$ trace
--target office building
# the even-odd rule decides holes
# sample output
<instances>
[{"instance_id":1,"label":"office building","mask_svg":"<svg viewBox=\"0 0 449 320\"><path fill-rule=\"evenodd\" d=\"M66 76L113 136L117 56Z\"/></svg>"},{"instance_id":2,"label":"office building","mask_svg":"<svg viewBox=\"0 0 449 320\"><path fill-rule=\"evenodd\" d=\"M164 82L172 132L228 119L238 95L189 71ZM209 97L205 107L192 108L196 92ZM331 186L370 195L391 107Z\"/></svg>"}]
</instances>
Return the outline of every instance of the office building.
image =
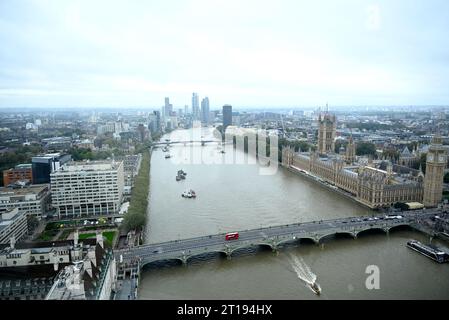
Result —
<instances>
[{"instance_id":1,"label":"office building","mask_svg":"<svg viewBox=\"0 0 449 320\"><path fill-rule=\"evenodd\" d=\"M67 154L55 153L50 153L52 154L47 154L39 156L32 157L32 180L33 184L42 184L50 182L50 174L58 169L64 164L71 160L71 156Z\"/></svg>"},{"instance_id":2,"label":"office building","mask_svg":"<svg viewBox=\"0 0 449 320\"><path fill-rule=\"evenodd\" d=\"M201 122L204 124L208 125L210 121L209 118L210 110L209 105L209 101L208 97L206 97L202 99L201 104Z\"/></svg>"},{"instance_id":3,"label":"office building","mask_svg":"<svg viewBox=\"0 0 449 320\"><path fill-rule=\"evenodd\" d=\"M223 131L225 131L228 126L232 125L232 106L230 105L224 105L222 110L223 120Z\"/></svg>"},{"instance_id":4,"label":"office building","mask_svg":"<svg viewBox=\"0 0 449 320\"><path fill-rule=\"evenodd\" d=\"M96 161L86 162L68 162L57 171L51 174L52 204L57 209L57 213L59 217L113 214L119 211L122 200L124 185L124 166L122 161L118 162L112 161Z\"/></svg>"},{"instance_id":5,"label":"office building","mask_svg":"<svg viewBox=\"0 0 449 320\"><path fill-rule=\"evenodd\" d=\"M192 115L194 120L198 120L199 118L199 97L197 93L193 93L192 96Z\"/></svg>"},{"instance_id":6,"label":"office building","mask_svg":"<svg viewBox=\"0 0 449 320\"><path fill-rule=\"evenodd\" d=\"M26 235L28 231L27 216L25 212L21 211L17 208L13 208L9 210L0 211L0 244L5 244L10 243L11 239L14 241L19 241Z\"/></svg>"},{"instance_id":7,"label":"office building","mask_svg":"<svg viewBox=\"0 0 449 320\"><path fill-rule=\"evenodd\" d=\"M48 184L43 184L41 185L33 185L20 188L0 188L0 210L10 210L14 208L18 208L20 212L25 212L26 214L33 215L39 219L48 211L50 204L50 189Z\"/></svg>"},{"instance_id":8,"label":"office building","mask_svg":"<svg viewBox=\"0 0 449 320\"><path fill-rule=\"evenodd\" d=\"M164 117L169 117L173 111L173 105L169 103L169 98L167 97L165 98L164 111Z\"/></svg>"},{"instance_id":9,"label":"office building","mask_svg":"<svg viewBox=\"0 0 449 320\"><path fill-rule=\"evenodd\" d=\"M3 186L7 186L11 184L15 184L17 182L31 183L32 181L32 165L30 164L19 164L13 168L6 170L3 171Z\"/></svg>"}]
</instances>

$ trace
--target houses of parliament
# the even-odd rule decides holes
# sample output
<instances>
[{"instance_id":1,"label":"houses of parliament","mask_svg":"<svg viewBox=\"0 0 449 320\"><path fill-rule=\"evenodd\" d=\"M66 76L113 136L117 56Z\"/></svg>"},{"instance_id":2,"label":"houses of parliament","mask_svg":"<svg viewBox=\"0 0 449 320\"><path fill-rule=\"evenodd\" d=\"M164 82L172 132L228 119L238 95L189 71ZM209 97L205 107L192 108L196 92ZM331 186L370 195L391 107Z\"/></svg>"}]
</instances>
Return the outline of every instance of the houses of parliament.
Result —
<instances>
[{"instance_id":1,"label":"houses of parliament","mask_svg":"<svg viewBox=\"0 0 449 320\"><path fill-rule=\"evenodd\" d=\"M373 209L391 206L398 202L408 203L413 202L420 202L426 207L436 207L442 198L444 170L447 162L447 150L442 144L442 139L438 134L434 136L428 150L426 161L426 175L420 170L413 169L404 165L394 164L390 161L368 159L356 156L356 145L351 136L345 150L335 154L335 142L337 121L336 116L327 112L319 114L318 123L318 145L316 151L296 152L289 146L282 148L282 165L290 170L297 171L314 176L351 196L360 203Z\"/></svg>"}]
</instances>

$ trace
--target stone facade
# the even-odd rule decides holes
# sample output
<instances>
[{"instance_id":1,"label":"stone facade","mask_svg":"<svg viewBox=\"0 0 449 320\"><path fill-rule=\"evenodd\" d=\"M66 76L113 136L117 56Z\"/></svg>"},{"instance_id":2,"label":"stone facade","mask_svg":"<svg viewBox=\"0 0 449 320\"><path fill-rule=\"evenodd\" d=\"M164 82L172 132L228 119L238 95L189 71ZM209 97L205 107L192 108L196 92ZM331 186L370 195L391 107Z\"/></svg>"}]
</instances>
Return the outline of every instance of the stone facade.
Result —
<instances>
[{"instance_id":1,"label":"stone facade","mask_svg":"<svg viewBox=\"0 0 449 320\"><path fill-rule=\"evenodd\" d=\"M442 140L440 136L436 135L433 139L428 151L426 161L426 175L424 181L424 195L423 204L427 207L435 207L442 199L444 171L447 161L447 154L446 150L442 145Z\"/></svg>"},{"instance_id":2,"label":"stone facade","mask_svg":"<svg viewBox=\"0 0 449 320\"><path fill-rule=\"evenodd\" d=\"M282 165L285 167L305 172L314 176L350 194L359 202L371 208L387 207L392 205L397 202L422 202L423 196L423 176L421 172L410 169L411 173L407 174L407 178L402 174L393 172L391 165L385 170L378 169L373 165L347 165L343 159L337 156L333 157L323 157L315 153L303 152L305 153L295 153L289 146L282 149Z\"/></svg>"}]
</instances>

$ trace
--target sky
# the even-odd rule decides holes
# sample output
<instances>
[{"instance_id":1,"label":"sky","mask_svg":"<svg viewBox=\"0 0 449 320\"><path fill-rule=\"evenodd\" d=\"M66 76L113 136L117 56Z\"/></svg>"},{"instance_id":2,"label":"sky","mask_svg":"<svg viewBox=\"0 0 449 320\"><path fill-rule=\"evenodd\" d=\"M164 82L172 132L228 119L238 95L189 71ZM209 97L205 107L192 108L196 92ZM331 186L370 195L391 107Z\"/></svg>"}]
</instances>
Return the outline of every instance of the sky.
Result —
<instances>
[{"instance_id":1,"label":"sky","mask_svg":"<svg viewBox=\"0 0 449 320\"><path fill-rule=\"evenodd\" d=\"M0 0L0 108L49 107L109 107L124 108L130 106L161 107L166 96L175 107L191 106L192 92L198 92L200 99L209 96L211 110L227 104L239 107L289 107L314 106L401 105L449 105L449 0L319 0L315 1L215 0L172 1L136 0L120 1L78 0Z\"/></svg>"}]
</instances>

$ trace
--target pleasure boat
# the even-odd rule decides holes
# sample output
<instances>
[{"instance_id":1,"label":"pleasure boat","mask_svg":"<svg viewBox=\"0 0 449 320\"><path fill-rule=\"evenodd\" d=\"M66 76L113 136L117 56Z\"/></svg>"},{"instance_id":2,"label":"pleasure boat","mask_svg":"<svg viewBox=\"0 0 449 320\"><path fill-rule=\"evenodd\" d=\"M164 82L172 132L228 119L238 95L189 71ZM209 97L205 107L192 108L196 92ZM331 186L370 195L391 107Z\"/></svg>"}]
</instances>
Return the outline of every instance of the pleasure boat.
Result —
<instances>
[{"instance_id":1,"label":"pleasure boat","mask_svg":"<svg viewBox=\"0 0 449 320\"><path fill-rule=\"evenodd\" d=\"M169 154L165 155L166 160L167 159L172 157L170 156L172 155Z\"/></svg>"},{"instance_id":2,"label":"pleasure boat","mask_svg":"<svg viewBox=\"0 0 449 320\"><path fill-rule=\"evenodd\" d=\"M320 295L321 291L321 289L317 282L316 281L311 284L309 284L310 288L313 290L316 295Z\"/></svg>"},{"instance_id":3,"label":"pleasure boat","mask_svg":"<svg viewBox=\"0 0 449 320\"><path fill-rule=\"evenodd\" d=\"M187 190L189 191L185 191L182 193L182 197L187 198L196 198L196 193L192 190Z\"/></svg>"}]
</instances>

